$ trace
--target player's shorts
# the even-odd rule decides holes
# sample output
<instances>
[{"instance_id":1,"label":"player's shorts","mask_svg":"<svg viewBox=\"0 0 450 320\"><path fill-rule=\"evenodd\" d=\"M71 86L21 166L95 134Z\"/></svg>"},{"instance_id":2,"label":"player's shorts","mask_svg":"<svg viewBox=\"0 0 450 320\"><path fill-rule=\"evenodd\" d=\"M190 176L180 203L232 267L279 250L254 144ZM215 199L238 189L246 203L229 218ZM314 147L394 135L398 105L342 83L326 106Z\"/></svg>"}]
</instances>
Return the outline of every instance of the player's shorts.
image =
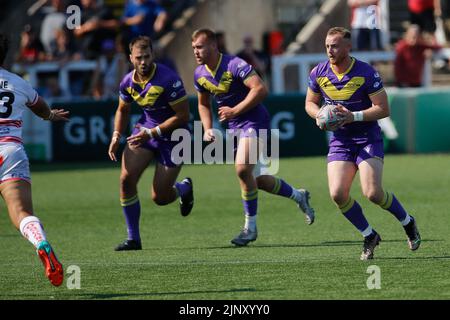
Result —
<instances>
[{"instance_id":1,"label":"player's shorts","mask_svg":"<svg viewBox=\"0 0 450 320\"><path fill-rule=\"evenodd\" d=\"M278 163L275 167L273 164L274 164L273 160L268 163L266 162L262 162L261 158L260 158L254 168L252 172L252 173L255 178L264 175L276 175L278 170ZM273 168L277 168L274 172Z\"/></svg>"},{"instance_id":2,"label":"player's shorts","mask_svg":"<svg viewBox=\"0 0 450 320\"><path fill-rule=\"evenodd\" d=\"M369 142L362 144L347 144L340 146L330 146L329 151L327 158L328 162L339 161L348 161L356 163L358 165L363 161L372 158L380 159L382 162L384 158L384 152L383 141L378 141L376 142Z\"/></svg>"},{"instance_id":3,"label":"player's shorts","mask_svg":"<svg viewBox=\"0 0 450 320\"><path fill-rule=\"evenodd\" d=\"M177 164L173 162L172 155L172 149L180 142L168 140L158 139L152 138L154 139L150 139L145 143L140 146L153 152L157 161L161 164L166 167L170 167L172 168L180 166L182 164ZM132 134L134 135L139 133L139 129L135 128Z\"/></svg>"},{"instance_id":4,"label":"player's shorts","mask_svg":"<svg viewBox=\"0 0 450 320\"><path fill-rule=\"evenodd\" d=\"M244 121L240 123L236 124L233 125L229 124L229 129L228 127L227 132L233 135L237 135L242 138L243 137L249 137L260 136L262 132L266 132L269 131L270 133L270 122L265 120L262 120L258 122Z\"/></svg>"},{"instance_id":5,"label":"player's shorts","mask_svg":"<svg viewBox=\"0 0 450 320\"><path fill-rule=\"evenodd\" d=\"M0 183L13 180L24 180L31 183L31 179L29 167L29 161L22 144L14 143L0 143Z\"/></svg>"},{"instance_id":6,"label":"player's shorts","mask_svg":"<svg viewBox=\"0 0 450 320\"><path fill-rule=\"evenodd\" d=\"M228 131L236 137L236 141L244 138L250 138L257 139L258 145L258 149L254 148L249 151L255 153L250 156L250 164L255 164L254 168L252 172L254 177L257 177L262 175L271 174L271 175L276 174L271 170L275 167L273 162L268 157L267 149L270 144L270 137L271 131L264 128L266 133L262 133L260 127L258 130L254 127L248 127L244 129L235 129ZM238 144L237 141L234 145L234 156L236 157L237 148ZM276 167L278 170L278 162Z\"/></svg>"}]
</instances>

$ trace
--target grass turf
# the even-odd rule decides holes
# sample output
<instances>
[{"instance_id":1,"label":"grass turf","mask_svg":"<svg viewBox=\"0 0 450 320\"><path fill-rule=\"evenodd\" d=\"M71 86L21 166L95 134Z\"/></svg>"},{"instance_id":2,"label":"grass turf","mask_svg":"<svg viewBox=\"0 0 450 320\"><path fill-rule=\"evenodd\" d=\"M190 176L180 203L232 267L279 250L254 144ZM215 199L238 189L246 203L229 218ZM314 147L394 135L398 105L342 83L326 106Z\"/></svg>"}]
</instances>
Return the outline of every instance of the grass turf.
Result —
<instances>
[{"instance_id":1,"label":"grass turf","mask_svg":"<svg viewBox=\"0 0 450 320\"><path fill-rule=\"evenodd\" d=\"M149 167L140 181L142 251L116 252L112 249L126 237L125 225L118 199L119 165L110 163L32 165L34 212L43 222L48 238L66 269L73 264L81 269L81 289L69 290L66 285L71 277L67 272L65 284L58 288L53 288L45 277L41 264L32 247L10 224L4 204L0 203L0 245L2 256L0 263L0 299L91 299L226 300L265 299L286 300L309 299L450 299L449 239L450 227L447 216L450 185L450 155L388 155L385 161L384 186L395 194L409 212L416 217L423 240L421 248L416 252L410 252L401 226L391 214L372 204L361 196L358 175L355 180L351 195L361 204L370 223L381 235L383 240L375 253L375 261L359 262L362 243L361 236L333 205L328 195L325 157L281 159L279 176L295 186L308 188L312 196L311 202L317 213L316 222L311 226L305 225L303 215L291 200L259 192L258 240L247 247L235 249L229 241L238 233L243 223L242 208L238 183L232 166L191 165L183 167L180 177L192 176L195 188L195 206L190 216L185 218L180 215L177 202L161 208L151 202L149 192L154 167ZM371 265L379 266L381 273L381 290L368 290L366 283L370 275L366 269Z\"/></svg>"}]
</instances>

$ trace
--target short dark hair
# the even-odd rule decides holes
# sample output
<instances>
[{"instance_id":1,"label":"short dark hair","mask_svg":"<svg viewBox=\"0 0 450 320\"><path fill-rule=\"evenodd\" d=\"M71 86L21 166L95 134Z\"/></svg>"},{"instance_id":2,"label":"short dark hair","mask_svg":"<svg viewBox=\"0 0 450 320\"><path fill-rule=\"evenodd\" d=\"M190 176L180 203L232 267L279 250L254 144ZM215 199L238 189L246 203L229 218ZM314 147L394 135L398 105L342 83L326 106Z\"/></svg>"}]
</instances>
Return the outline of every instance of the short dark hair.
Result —
<instances>
[{"instance_id":1,"label":"short dark hair","mask_svg":"<svg viewBox=\"0 0 450 320\"><path fill-rule=\"evenodd\" d=\"M150 38L146 36L138 36L131 40L131 41L129 45L130 54L132 52L132 48L136 45L138 48L145 49L150 48L151 51L153 51L153 47L152 42Z\"/></svg>"},{"instance_id":2,"label":"short dark hair","mask_svg":"<svg viewBox=\"0 0 450 320\"><path fill-rule=\"evenodd\" d=\"M329 29L327 33L327 36L338 34L343 35L341 36L345 39L351 39L351 33L348 29L341 27L333 27Z\"/></svg>"},{"instance_id":3,"label":"short dark hair","mask_svg":"<svg viewBox=\"0 0 450 320\"><path fill-rule=\"evenodd\" d=\"M5 59L7 55L9 48L9 40L7 36L3 34L0 34L0 65L3 65Z\"/></svg>"},{"instance_id":4,"label":"short dark hair","mask_svg":"<svg viewBox=\"0 0 450 320\"><path fill-rule=\"evenodd\" d=\"M211 42L217 42L217 34L213 31L211 29L203 28L202 29L198 29L194 31L191 37L192 41L193 41L202 35L205 35L208 41Z\"/></svg>"}]
</instances>

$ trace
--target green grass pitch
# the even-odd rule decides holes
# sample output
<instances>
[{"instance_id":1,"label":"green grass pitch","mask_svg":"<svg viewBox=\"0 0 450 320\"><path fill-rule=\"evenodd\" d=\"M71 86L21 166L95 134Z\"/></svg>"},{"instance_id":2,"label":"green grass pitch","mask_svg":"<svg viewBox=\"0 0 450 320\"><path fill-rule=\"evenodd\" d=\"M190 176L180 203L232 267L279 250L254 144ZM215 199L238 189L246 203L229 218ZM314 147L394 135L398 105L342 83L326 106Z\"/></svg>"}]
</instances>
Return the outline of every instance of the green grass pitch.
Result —
<instances>
[{"instance_id":1,"label":"green grass pitch","mask_svg":"<svg viewBox=\"0 0 450 320\"><path fill-rule=\"evenodd\" d=\"M140 182L142 252L116 252L112 249L126 237L125 224L119 204L118 187L119 165L107 163L93 164L32 165L34 209L46 229L48 238L65 267L76 266L80 268L80 289L69 289L67 285L70 274L66 273L66 280L60 288L53 288L44 275L43 268L31 245L13 228L2 201L0 219L0 299L83 299L232 300L260 299L267 300L330 299L450 299L450 226L448 214L450 191L450 155L388 155L385 160L384 185L387 190L393 191L409 212L416 217L423 241L417 253L408 251L404 230L391 214L370 203L361 196L358 175L351 194L361 204L370 223L381 235L383 240L375 253L375 260L368 262L359 261L362 238L331 202L328 194L325 157L281 159L279 176L292 184L310 189L317 218L312 226L305 225L303 216L291 200L259 192L258 240L247 247L235 248L229 243L244 223L238 183L232 166L185 165L179 177L192 176L195 188L195 206L190 216L185 218L179 214L178 202L161 208L151 202L149 191L154 167L149 167ZM367 282L371 274L366 271L371 264L379 267L381 289L368 290Z\"/></svg>"}]
</instances>

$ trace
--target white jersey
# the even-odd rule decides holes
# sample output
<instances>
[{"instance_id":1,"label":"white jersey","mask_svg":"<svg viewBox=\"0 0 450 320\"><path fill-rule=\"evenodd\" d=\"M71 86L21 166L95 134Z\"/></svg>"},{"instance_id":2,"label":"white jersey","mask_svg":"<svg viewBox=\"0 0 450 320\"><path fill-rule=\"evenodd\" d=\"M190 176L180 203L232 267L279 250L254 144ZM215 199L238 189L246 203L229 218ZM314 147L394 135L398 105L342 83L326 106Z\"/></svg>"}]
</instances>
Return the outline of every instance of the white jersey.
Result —
<instances>
[{"instance_id":1,"label":"white jersey","mask_svg":"<svg viewBox=\"0 0 450 320\"><path fill-rule=\"evenodd\" d=\"M39 95L32 87L29 83L17 75L4 69L0 68L0 143L11 142L22 143L22 115L24 110L28 109L28 107L34 105L38 100Z\"/></svg>"},{"instance_id":2,"label":"white jersey","mask_svg":"<svg viewBox=\"0 0 450 320\"><path fill-rule=\"evenodd\" d=\"M363 6L352 9L351 27L355 29L380 29L380 9L379 5L372 5L368 6Z\"/></svg>"}]
</instances>

